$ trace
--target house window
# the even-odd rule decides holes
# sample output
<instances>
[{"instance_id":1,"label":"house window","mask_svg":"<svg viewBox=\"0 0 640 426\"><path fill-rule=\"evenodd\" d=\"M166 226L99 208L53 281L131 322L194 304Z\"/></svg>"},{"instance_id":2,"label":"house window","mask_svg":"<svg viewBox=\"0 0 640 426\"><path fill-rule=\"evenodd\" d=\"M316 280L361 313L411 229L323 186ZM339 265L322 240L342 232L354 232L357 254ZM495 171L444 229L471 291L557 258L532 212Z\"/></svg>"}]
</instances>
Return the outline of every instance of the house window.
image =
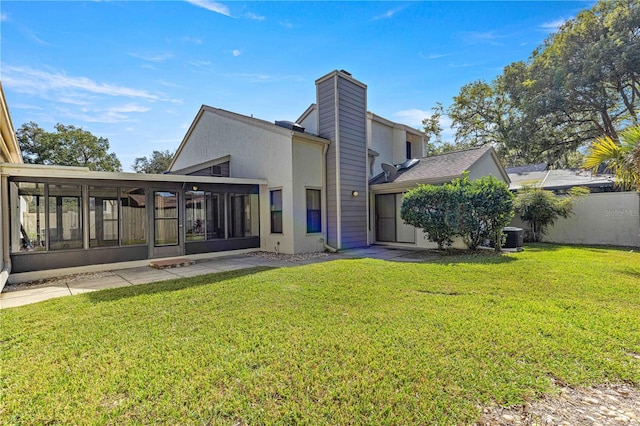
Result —
<instances>
[{"instance_id":1,"label":"house window","mask_svg":"<svg viewBox=\"0 0 640 426\"><path fill-rule=\"evenodd\" d=\"M223 176L222 165L215 165L211 167L211 175L214 176L219 177Z\"/></svg>"},{"instance_id":2,"label":"house window","mask_svg":"<svg viewBox=\"0 0 640 426\"><path fill-rule=\"evenodd\" d=\"M120 188L120 204L121 208L120 212L121 220L121 245L125 246L130 245L146 244L147 240L146 235L147 224L146 201L145 189L141 188L123 188Z\"/></svg>"},{"instance_id":3,"label":"house window","mask_svg":"<svg viewBox=\"0 0 640 426\"><path fill-rule=\"evenodd\" d=\"M270 193L270 201L271 223L271 233L275 233L282 234L282 190L271 190Z\"/></svg>"},{"instance_id":4,"label":"house window","mask_svg":"<svg viewBox=\"0 0 640 426\"><path fill-rule=\"evenodd\" d=\"M412 159L412 146L411 142L407 141L406 142L406 159Z\"/></svg>"},{"instance_id":5,"label":"house window","mask_svg":"<svg viewBox=\"0 0 640 426\"><path fill-rule=\"evenodd\" d=\"M219 239L225 239L224 224L224 200L225 198L223 193L217 193L205 192L206 204L206 240Z\"/></svg>"},{"instance_id":6,"label":"house window","mask_svg":"<svg viewBox=\"0 0 640 426\"><path fill-rule=\"evenodd\" d=\"M82 192L80 186L72 185L49 185L48 203L49 221L48 237L49 239L49 250L79 249L83 248L82 225L81 217L82 215Z\"/></svg>"},{"instance_id":7,"label":"house window","mask_svg":"<svg viewBox=\"0 0 640 426\"><path fill-rule=\"evenodd\" d=\"M321 191L316 189L307 189L306 192L307 223L307 233L318 233L322 232L321 213Z\"/></svg>"},{"instance_id":8,"label":"house window","mask_svg":"<svg viewBox=\"0 0 640 426\"><path fill-rule=\"evenodd\" d=\"M179 208L178 201L178 193L173 191L158 191L154 193L155 203L154 201L155 210L154 215L155 237L154 246L173 245L179 245L178 228L178 212Z\"/></svg>"},{"instance_id":9,"label":"house window","mask_svg":"<svg viewBox=\"0 0 640 426\"><path fill-rule=\"evenodd\" d=\"M229 221L228 228L229 238L237 238L259 236L259 198L258 194L239 194L231 193L229 196L229 209L228 213Z\"/></svg>"},{"instance_id":10,"label":"house window","mask_svg":"<svg viewBox=\"0 0 640 426\"><path fill-rule=\"evenodd\" d=\"M191 241L204 240L207 233L206 227L207 223L205 213L206 213L205 204L205 191L185 191L186 229L186 241Z\"/></svg>"},{"instance_id":11,"label":"house window","mask_svg":"<svg viewBox=\"0 0 640 426\"><path fill-rule=\"evenodd\" d=\"M17 189L18 200L14 210L17 214L12 220L12 252L26 251L42 251L46 250L46 222L45 199L45 183L19 182L11 185Z\"/></svg>"},{"instance_id":12,"label":"house window","mask_svg":"<svg viewBox=\"0 0 640 426\"><path fill-rule=\"evenodd\" d=\"M89 188L89 201L90 205L89 224L89 230L90 238L89 243L90 247L115 246L119 245L118 236L118 220L119 216L118 207L118 192L116 188L112 187L92 187Z\"/></svg>"}]
</instances>

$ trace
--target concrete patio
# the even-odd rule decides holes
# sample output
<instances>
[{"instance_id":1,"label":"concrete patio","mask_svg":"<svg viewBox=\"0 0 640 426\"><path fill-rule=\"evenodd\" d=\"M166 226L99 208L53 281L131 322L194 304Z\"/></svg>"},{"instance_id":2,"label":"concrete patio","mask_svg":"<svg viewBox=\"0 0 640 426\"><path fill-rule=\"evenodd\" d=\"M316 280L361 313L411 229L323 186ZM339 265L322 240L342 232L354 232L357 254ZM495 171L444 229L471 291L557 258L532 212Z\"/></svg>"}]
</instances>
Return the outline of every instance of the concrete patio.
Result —
<instances>
[{"instance_id":1,"label":"concrete patio","mask_svg":"<svg viewBox=\"0 0 640 426\"><path fill-rule=\"evenodd\" d=\"M54 298L79 294L106 289L130 286L168 280L222 272L259 266L278 267L290 267L339 259L358 258L370 258L393 261L414 262L432 259L438 256L431 252L382 246L371 246L366 248L353 249L317 257L279 255L270 253L262 255L238 254L197 261L192 265L163 269L159 269L149 266L141 266L124 269L86 273L57 277L52 275L42 279L43 284L15 285L6 286L0 297L0 309L15 307L34 303Z\"/></svg>"}]
</instances>

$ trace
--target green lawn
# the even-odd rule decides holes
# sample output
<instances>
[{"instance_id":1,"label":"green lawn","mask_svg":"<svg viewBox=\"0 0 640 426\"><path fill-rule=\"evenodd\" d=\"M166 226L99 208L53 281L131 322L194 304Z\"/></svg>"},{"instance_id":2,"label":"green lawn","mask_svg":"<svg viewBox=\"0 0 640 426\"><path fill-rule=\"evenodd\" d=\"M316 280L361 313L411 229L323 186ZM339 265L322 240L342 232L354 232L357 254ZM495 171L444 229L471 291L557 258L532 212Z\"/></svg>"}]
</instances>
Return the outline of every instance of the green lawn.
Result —
<instances>
[{"instance_id":1,"label":"green lawn","mask_svg":"<svg viewBox=\"0 0 640 426\"><path fill-rule=\"evenodd\" d=\"M512 405L551 391L553 379L576 386L618 381L640 386L640 362L630 355L640 352L640 254L623 250L538 245L514 255L447 256L434 263L398 263L375 260L341 260L293 268L248 270L91 293L0 311L0 424L265 424L468 424L479 418L479 405L493 403Z\"/></svg>"}]
</instances>

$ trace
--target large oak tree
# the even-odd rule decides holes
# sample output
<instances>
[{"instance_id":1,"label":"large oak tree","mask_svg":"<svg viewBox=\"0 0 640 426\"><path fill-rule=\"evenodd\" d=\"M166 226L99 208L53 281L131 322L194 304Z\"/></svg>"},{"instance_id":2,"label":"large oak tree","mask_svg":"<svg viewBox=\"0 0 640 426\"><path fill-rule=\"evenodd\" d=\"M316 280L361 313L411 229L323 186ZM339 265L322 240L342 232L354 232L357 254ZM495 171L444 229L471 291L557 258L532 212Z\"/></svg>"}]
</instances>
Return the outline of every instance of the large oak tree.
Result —
<instances>
[{"instance_id":1,"label":"large oak tree","mask_svg":"<svg viewBox=\"0 0 640 426\"><path fill-rule=\"evenodd\" d=\"M122 166L115 153L109 153L109 139L95 136L90 132L71 125L56 124L54 132L47 132L33 122L23 124L16 132L16 135L25 163L38 164L88 167L92 171L122 171Z\"/></svg>"},{"instance_id":2,"label":"large oak tree","mask_svg":"<svg viewBox=\"0 0 640 426\"><path fill-rule=\"evenodd\" d=\"M626 127L639 124L640 100L640 2L632 0L602 0L591 9L580 12L576 18L568 21L532 53L528 61L512 63L493 82L477 81L464 85L447 111L456 130L456 144L460 146L477 146L490 143L494 145L506 163L515 165L545 161L561 166L567 165L578 148L586 145L597 137L607 137L618 141L618 133Z\"/></svg>"}]
</instances>

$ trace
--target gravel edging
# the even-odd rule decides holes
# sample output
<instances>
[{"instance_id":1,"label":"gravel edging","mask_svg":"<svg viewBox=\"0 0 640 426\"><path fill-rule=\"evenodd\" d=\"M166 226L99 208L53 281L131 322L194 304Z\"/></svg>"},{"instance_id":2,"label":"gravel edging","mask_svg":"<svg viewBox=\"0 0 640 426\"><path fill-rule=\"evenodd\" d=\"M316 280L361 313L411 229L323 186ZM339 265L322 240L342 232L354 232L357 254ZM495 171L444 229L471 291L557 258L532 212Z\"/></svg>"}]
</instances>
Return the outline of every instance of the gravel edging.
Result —
<instances>
[{"instance_id":1,"label":"gravel edging","mask_svg":"<svg viewBox=\"0 0 640 426\"><path fill-rule=\"evenodd\" d=\"M286 254L270 252L260 251L250 252L245 254L245 256L252 257L257 257L268 260L281 261L292 262L296 262L320 258L325 258L330 256L332 254L325 252L315 252L295 254Z\"/></svg>"},{"instance_id":2,"label":"gravel edging","mask_svg":"<svg viewBox=\"0 0 640 426\"><path fill-rule=\"evenodd\" d=\"M625 384L608 384L585 388L559 387L557 395L546 395L540 398L520 406L510 407L501 407L497 406L481 407L482 411L481 419L476 425L488 426L517 425L557 425L561 426L578 425L600 425L605 426L640 425L640 390Z\"/></svg>"},{"instance_id":3,"label":"gravel edging","mask_svg":"<svg viewBox=\"0 0 640 426\"><path fill-rule=\"evenodd\" d=\"M58 284L63 285L77 281L95 279L115 275L115 272L111 271L100 271L102 272L84 273L54 277L45 278L37 280L5 284L2 293L7 293L9 292L27 289L37 288L41 286L49 286L53 284Z\"/></svg>"}]
</instances>

